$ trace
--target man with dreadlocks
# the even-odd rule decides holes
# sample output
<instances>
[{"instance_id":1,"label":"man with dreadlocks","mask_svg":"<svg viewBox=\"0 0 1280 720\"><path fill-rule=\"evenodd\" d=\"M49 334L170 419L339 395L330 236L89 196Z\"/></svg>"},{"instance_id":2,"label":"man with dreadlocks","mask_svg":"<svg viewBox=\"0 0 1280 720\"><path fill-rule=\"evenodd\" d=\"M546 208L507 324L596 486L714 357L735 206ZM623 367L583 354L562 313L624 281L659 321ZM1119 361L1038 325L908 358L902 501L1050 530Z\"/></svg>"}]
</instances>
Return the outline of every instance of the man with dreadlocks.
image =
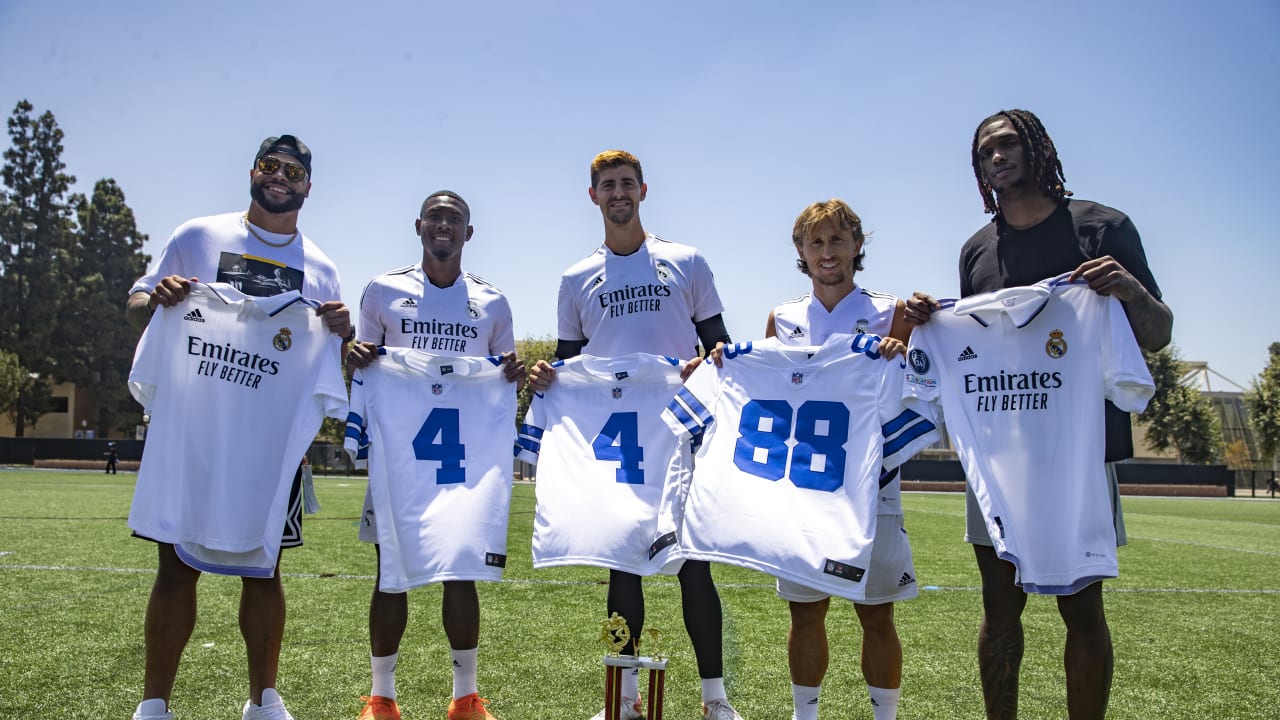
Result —
<instances>
[{"instance_id":1,"label":"man with dreadlocks","mask_svg":"<svg viewBox=\"0 0 1280 720\"><path fill-rule=\"evenodd\" d=\"M1155 352L1170 342L1173 318L1149 269L1138 232L1126 214L1100 204L1071 198L1055 147L1037 116L1026 110L1006 110L984 119L975 130L971 151L973 169L986 211L995 217L964 244L960 257L961 297L1026 285L1070 271L1072 281L1084 279L1094 291L1121 300L1140 348ZM972 490L967 491L966 541L972 544L982 579L984 611L978 641L978 654L987 718L1017 718L1018 674L1024 647L1021 617L1028 596L1015 581L1015 565L997 557ZM1072 720L1105 716L1113 670L1113 652L1099 580L1072 595L1057 595L1058 610L1067 628L1065 662L1068 712ZM1129 415L1106 403L1106 457L1118 546L1126 543L1113 463L1133 455ZM939 306L935 299L918 291L907 303L906 322L922 325Z\"/></svg>"}]
</instances>

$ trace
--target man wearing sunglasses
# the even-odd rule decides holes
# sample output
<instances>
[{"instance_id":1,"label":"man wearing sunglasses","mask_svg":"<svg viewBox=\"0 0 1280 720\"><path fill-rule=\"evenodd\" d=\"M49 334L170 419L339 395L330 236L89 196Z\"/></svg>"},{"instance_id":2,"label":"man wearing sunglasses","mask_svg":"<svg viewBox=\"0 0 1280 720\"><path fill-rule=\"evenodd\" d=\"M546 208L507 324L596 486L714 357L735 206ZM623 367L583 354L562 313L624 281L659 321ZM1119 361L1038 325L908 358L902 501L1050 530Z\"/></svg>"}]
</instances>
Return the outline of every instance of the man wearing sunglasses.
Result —
<instances>
[{"instance_id":1,"label":"man wearing sunglasses","mask_svg":"<svg viewBox=\"0 0 1280 720\"><path fill-rule=\"evenodd\" d=\"M126 318L136 327L144 329L158 306L175 307L185 300L194 281L228 282L247 295L264 297L299 288L303 296L322 302L315 310L329 330L348 341L356 336L348 309L342 302L337 268L297 226L298 214L311 188L311 151L294 135L268 137L261 143L250 171L250 205L247 211L197 218L180 226L166 243L151 270L134 284L126 307ZM196 590L200 572L180 560L173 544L158 542L158 569L147 609L144 631L145 643L144 699L133 716L134 720L173 720L168 704L182 652L194 628L196 616ZM250 697L243 710L243 720L293 720L275 689L285 618L285 601L278 561L272 578L242 577L240 625L247 649ZM301 546L301 472L294 479L280 548Z\"/></svg>"}]
</instances>

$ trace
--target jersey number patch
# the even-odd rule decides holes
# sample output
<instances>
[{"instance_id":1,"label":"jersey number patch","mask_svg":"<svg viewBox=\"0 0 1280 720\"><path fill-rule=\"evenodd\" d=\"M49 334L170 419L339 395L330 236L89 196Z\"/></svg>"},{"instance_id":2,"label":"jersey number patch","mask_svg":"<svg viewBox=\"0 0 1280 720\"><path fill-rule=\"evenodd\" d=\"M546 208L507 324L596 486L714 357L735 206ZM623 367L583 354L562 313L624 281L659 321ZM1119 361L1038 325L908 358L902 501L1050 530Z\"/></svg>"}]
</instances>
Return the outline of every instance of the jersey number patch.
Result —
<instances>
[{"instance_id":1,"label":"jersey number patch","mask_svg":"<svg viewBox=\"0 0 1280 720\"><path fill-rule=\"evenodd\" d=\"M645 454L639 443L637 412L616 412L611 414L599 433L592 442L592 446L596 460L620 463L620 467L615 471L616 482L628 484L644 484L644 472L640 466Z\"/></svg>"},{"instance_id":2,"label":"jersey number patch","mask_svg":"<svg viewBox=\"0 0 1280 720\"><path fill-rule=\"evenodd\" d=\"M452 484L465 482L465 471L462 466L462 462L465 458L465 447L460 440L459 423L459 410L451 408L434 408L427 417L414 439L412 443L416 459L440 462L441 466L436 472L436 484Z\"/></svg>"},{"instance_id":3,"label":"jersey number patch","mask_svg":"<svg viewBox=\"0 0 1280 720\"><path fill-rule=\"evenodd\" d=\"M843 403L813 400L803 402L796 411L786 400L752 400L743 406L734 456L734 465L747 473L772 481L787 477L796 487L813 490L832 492L842 487L846 461L845 444L848 440L850 413ZM787 445L793 438L794 446Z\"/></svg>"}]
</instances>

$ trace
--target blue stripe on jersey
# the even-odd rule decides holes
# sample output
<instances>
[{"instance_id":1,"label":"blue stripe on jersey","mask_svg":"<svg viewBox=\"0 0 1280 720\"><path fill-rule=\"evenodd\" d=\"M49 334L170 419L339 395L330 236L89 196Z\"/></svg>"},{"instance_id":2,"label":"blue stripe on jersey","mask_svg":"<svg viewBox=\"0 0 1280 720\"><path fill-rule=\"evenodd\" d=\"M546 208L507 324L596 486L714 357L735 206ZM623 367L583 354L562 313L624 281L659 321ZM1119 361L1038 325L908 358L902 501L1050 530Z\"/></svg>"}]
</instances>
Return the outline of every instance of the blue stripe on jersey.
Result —
<instances>
[{"instance_id":1,"label":"blue stripe on jersey","mask_svg":"<svg viewBox=\"0 0 1280 720\"><path fill-rule=\"evenodd\" d=\"M353 439L360 440L364 436L365 421L360 415L354 412L349 412L346 422L345 436Z\"/></svg>"},{"instance_id":2,"label":"blue stripe on jersey","mask_svg":"<svg viewBox=\"0 0 1280 720\"><path fill-rule=\"evenodd\" d=\"M698 420L700 424L704 426L710 424L713 418L711 414L699 400L689 391L683 386L677 393L674 399L681 400L688 409L691 415L695 416Z\"/></svg>"},{"instance_id":3,"label":"blue stripe on jersey","mask_svg":"<svg viewBox=\"0 0 1280 720\"><path fill-rule=\"evenodd\" d=\"M519 427L519 433L522 435L527 435L535 439L541 439L544 434L544 429L536 426L525 424L521 424Z\"/></svg>"},{"instance_id":4,"label":"blue stripe on jersey","mask_svg":"<svg viewBox=\"0 0 1280 720\"><path fill-rule=\"evenodd\" d=\"M883 488L890 484L898 475L901 467L896 467L892 470L886 471L882 468L882 473L879 479L879 487Z\"/></svg>"},{"instance_id":5,"label":"blue stripe on jersey","mask_svg":"<svg viewBox=\"0 0 1280 720\"><path fill-rule=\"evenodd\" d=\"M490 361L494 366L502 366L502 358L499 354L499 356L486 356L486 359Z\"/></svg>"},{"instance_id":6,"label":"blue stripe on jersey","mask_svg":"<svg viewBox=\"0 0 1280 720\"><path fill-rule=\"evenodd\" d=\"M700 431L700 427L684 407L678 402L678 398L674 398L667 406L667 411L673 415L677 421L681 423L685 430L691 433L696 433Z\"/></svg>"},{"instance_id":7,"label":"blue stripe on jersey","mask_svg":"<svg viewBox=\"0 0 1280 720\"><path fill-rule=\"evenodd\" d=\"M882 433L885 437L889 437L898 432L901 428L920 417L918 413L908 409L904 409L897 417L882 426Z\"/></svg>"},{"instance_id":8,"label":"blue stripe on jersey","mask_svg":"<svg viewBox=\"0 0 1280 720\"><path fill-rule=\"evenodd\" d=\"M889 457L897 453L921 436L935 430L935 426L927 420L920 418L919 422L910 426L895 438L891 440L886 440L883 450L884 457Z\"/></svg>"},{"instance_id":9,"label":"blue stripe on jersey","mask_svg":"<svg viewBox=\"0 0 1280 720\"><path fill-rule=\"evenodd\" d=\"M515 451L518 456L522 449L536 455L540 454L540 442L523 436L516 439L516 446Z\"/></svg>"}]
</instances>

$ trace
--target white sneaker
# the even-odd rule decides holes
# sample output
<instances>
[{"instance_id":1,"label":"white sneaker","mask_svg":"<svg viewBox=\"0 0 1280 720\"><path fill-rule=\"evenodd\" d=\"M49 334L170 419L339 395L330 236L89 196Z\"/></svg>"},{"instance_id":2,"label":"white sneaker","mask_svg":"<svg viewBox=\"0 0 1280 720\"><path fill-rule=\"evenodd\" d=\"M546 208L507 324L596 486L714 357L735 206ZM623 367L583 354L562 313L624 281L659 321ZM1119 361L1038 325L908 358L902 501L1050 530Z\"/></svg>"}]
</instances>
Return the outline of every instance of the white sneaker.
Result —
<instances>
[{"instance_id":1,"label":"white sneaker","mask_svg":"<svg viewBox=\"0 0 1280 720\"><path fill-rule=\"evenodd\" d=\"M703 705L703 714L704 720L744 720L729 703L726 699L717 699Z\"/></svg>"},{"instance_id":2,"label":"white sneaker","mask_svg":"<svg viewBox=\"0 0 1280 720\"><path fill-rule=\"evenodd\" d=\"M251 701L246 701L242 715L242 720L294 720L293 716L287 711L279 694L274 688L263 689L262 705L253 705Z\"/></svg>"},{"instance_id":3,"label":"white sneaker","mask_svg":"<svg viewBox=\"0 0 1280 720\"><path fill-rule=\"evenodd\" d=\"M174 720L172 713L166 710L164 701L162 700L144 701L139 704L132 717L132 720ZM161 712L156 712L156 704ZM149 706L144 709L144 705Z\"/></svg>"},{"instance_id":4,"label":"white sneaker","mask_svg":"<svg viewBox=\"0 0 1280 720\"><path fill-rule=\"evenodd\" d=\"M642 709L642 702L639 700L633 700L629 698L623 697L619 716L621 720L645 720L646 717ZM605 710L601 710L598 714L594 716L591 720L606 720Z\"/></svg>"}]
</instances>

